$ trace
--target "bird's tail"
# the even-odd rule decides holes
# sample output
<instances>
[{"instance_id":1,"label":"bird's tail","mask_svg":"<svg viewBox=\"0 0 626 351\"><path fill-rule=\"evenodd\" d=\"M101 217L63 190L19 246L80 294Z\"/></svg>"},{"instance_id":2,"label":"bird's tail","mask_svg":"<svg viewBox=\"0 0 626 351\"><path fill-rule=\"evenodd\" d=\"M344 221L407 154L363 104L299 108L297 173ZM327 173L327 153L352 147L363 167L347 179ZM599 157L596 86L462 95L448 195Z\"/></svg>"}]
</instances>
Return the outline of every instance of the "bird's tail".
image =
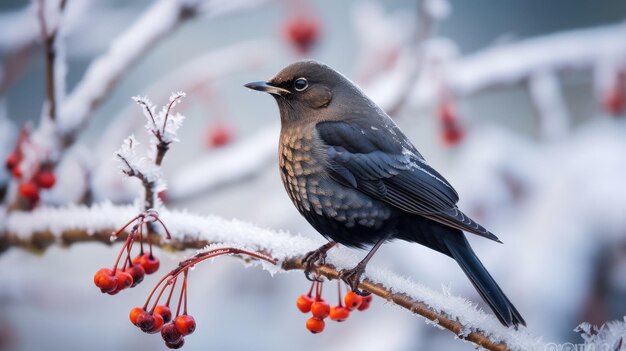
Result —
<instances>
[{"instance_id":1,"label":"bird's tail","mask_svg":"<svg viewBox=\"0 0 626 351\"><path fill-rule=\"evenodd\" d=\"M508 327L521 324L526 325L525 321L494 280L480 261L473 251L464 235L447 235L444 242L451 255L461 267L481 296L494 312L502 324Z\"/></svg>"}]
</instances>

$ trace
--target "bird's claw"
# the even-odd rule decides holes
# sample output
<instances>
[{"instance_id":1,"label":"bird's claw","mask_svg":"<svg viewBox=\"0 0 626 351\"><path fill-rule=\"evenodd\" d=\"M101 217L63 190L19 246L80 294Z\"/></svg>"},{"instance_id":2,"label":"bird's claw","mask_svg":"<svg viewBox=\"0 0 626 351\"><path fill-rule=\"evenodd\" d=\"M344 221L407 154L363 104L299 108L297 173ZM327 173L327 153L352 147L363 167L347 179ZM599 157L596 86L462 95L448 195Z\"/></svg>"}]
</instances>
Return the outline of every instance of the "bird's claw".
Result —
<instances>
[{"instance_id":1,"label":"bird's claw","mask_svg":"<svg viewBox=\"0 0 626 351\"><path fill-rule=\"evenodd\" d=\"M360 262L357 266L351 269L346 269L339 272L339 278L343 280L351 289L355 293L361 296L367 296L372 293L358 289L361 281L361 275L365 272L365 267Z\"/></svg>"},{"instance_id":2,"label":"bird's claw","mask_svg":"<svg viewBox=\"0 0 626 351\"><path fill-rule=\"evenodd\" d=\"M310 275L320 266L325 264L326 255L326 251L321 249L317 249L306 254L302 260L304 267L304 271L306 279L313 282L322 282L322 280L316 272L314 276Z\"/></svg>"}]
</instances>

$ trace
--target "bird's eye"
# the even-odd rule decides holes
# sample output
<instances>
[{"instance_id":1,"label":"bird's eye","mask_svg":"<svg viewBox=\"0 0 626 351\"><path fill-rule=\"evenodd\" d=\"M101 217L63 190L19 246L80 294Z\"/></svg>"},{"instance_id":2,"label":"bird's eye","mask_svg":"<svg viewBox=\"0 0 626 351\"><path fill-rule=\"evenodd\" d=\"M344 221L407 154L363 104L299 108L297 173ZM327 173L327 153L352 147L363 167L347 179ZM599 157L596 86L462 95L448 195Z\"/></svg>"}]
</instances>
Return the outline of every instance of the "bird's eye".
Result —
<instances>
[{"instance_id":1,"label":"bird's eye","mask_svg":"<svg viewBox=\"0 0 626 351\"><path fill-rule=\"evenodd\" d=\"M294 81L294 87L296 91L301 91L305 90L308 86L308 83L306 79L304 78L299 78Z\"/></svg>"}]
</instances>

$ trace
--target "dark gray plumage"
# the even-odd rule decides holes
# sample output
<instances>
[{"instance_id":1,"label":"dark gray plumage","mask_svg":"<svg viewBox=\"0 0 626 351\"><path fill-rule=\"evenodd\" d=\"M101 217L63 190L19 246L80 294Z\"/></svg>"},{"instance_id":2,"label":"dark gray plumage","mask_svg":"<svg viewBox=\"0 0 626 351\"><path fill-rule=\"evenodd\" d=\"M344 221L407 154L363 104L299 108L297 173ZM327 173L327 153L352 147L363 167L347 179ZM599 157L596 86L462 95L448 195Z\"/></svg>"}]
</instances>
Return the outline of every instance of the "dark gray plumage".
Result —
<instances>
[{"instance_id":1,"label":"dark gray plumage","mask_svg":"<svg viewBox=\"0 0 626 351\"><path fill-rule=\"evenodd\" d=\"M289 196L300 212L316 230L332 241L306 256L307 276L315 263L323 260L327 251L336 243L361 248L373 245L372 251L353 269L342 272L342 278L356 291L367 262L383 242L396 238L418 243L454 258L502 323L507 326L525 324L522 317L504 294L473 252L463 233L465 231L498 241L497 237L468 217L457 208L458 194L440 174L427 164L422 156L392 120L353 83L329 67L313 61L301 61L288 66L269 81L249 83L245 87L270 93L278 103L282 125L279 149L279 161L282 179Z\"/></svg>"}]
</instances>

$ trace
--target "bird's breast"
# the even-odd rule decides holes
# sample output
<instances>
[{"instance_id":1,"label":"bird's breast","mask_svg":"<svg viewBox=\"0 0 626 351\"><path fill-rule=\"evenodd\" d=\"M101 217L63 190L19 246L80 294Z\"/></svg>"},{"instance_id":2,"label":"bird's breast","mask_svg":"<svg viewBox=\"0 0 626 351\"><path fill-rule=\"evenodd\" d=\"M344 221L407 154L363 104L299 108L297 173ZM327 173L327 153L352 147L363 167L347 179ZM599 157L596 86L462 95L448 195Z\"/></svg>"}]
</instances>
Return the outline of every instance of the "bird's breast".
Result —
<instances>
[{"instance_id":1,"label":"bird's breast","mask_svg":"<svg viewBox=\"0 0 626 351\"><path fill-rule=\"evenodd\" d=\"M352 188L347 187L331 179L325 167L326 161L323 157L324 153L314 149L318 146L313 134L299 133L285 133L281 138L279 149L279 163L281 177L286 190L290 198L299 211L319 230L316 221L321 220L326 221L331 220L344 228L366 227L371 228L380 228L391 215L391 211L388 207ZM332 237L333 233L321 233Z\"/></svg>"}]
</instances>

